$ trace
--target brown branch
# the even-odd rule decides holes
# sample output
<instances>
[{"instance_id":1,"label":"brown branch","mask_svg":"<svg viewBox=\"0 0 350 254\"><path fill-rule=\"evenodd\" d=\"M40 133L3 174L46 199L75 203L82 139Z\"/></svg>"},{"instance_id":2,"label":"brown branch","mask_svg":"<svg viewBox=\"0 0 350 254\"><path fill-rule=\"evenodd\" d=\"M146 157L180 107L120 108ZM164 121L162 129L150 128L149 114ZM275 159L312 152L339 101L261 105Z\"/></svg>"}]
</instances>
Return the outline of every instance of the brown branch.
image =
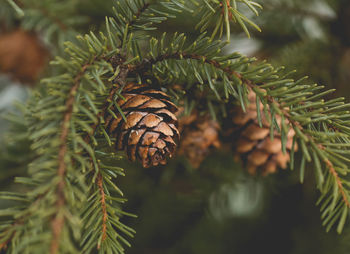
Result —
<instances>
[{"instance_id":1,"label":"brown branch","mask_svg":"<svg viewBox=\"0 0 350 254\"><path fill-rule=\"evenodd\" d=\"M183 52L176 52L178 53L170 54L165 54L161 55L154 59L146 59L139 64L134 66L131 66L129 70L130 72L135 73L145 72L147 70L151 69L152 66L159 62L169 59L174 59L178 60L185 59L192 59L202 61L224 71L231 75L235 72L233 71L228 68L222 68L219 62L214 60L209 59L205 56L194 54L190 54Z\"/></svg>"},{"instance_id":2,"label":"brown branch","mask_svg":"<svg viewBox=\"0 0 350 254\"><path fill-rule=\"evenodd\" d=\"M230 12L230 8L232 8L230 4L230 0L226 0L226 5L228 9L228 10L229 19L232 20L233 16L231 15L233 15L231 11ZM222 8L221 12L222 10L222 15L226 14L224 12L224 6L222 2L220 4L221 10Z\"/></svg>"},{"instance_id":3,"label":"brown branch","mask_svg":"<svg viewBox=\"0 0 350 254\"><path fill-rule=\"evenodd\" d=\"M57 186L56 193L58 200L56 201L57 213L55 217L51 223L51 227L53 236L52 238L50 252L52 254L56 254L59 248L59 244L61 232L64 224L65 219L63 214L59 213L66 202L64 193L65 181L64 177L66 173L66 166L65 157L68 149L67 142L69 132L70 122L73 112L73 107L76 93L80 85L80 81L82 77L86 70L91 64L85 64L82 68L81 72L75 77L73 85L68 95L68 98L65 104L66 110L64 114L63 120L61 128L60 140L60 144L58 158L58 169L57 174L59 178L59 181Z\"/></svg>"},{"instance_id":4,"label":"brown branch","mask_svg":"<svg viewBox=\"0 0 350 254\"><path fill-rule=\"evenodd\" d=\"M106 205L105 194L103 187L103 178L101 174L102 173L99 173L97 178L97 182L99 189L101 197L101 205L103 217L102 218L102 239L101 243L103 243L107 237L107 224L106 224L108 217ZM97 248L98 249L100 249L100 243Z\"/></svg>"},{"instance_id":5,"label":"brown branch","mask_svg":"<svg viewBox=\"0 0 350 254\"><path fill-rule=\"evenodd\" d=\"M122 64L126 61L123 57L119 56L120 55L112 57L109 61L115 69L118 65L120 67L120 71L118 76L113 80L113 84L110 90L104 106L102 110L98 113L97 118L97 122L91 126L92 128L92 132L84 139L86 143L89 143L91 138L90 137L95 133L97 128L100 124L103 117L107 111L111 102L112 102L115 95L121 86L122 87L126 85L126 79L128 75L129 71L133 68L130 66L124 65Z\"/></svg>"},{"instance_id":6,"label":"brown branch","mask_svg":"<svg viewBox=\"0 0 350 254\"><path fill-rule=\"evenodd\" d=\"M334 177L337 184L343 200L346 205L346 206L350 208L350 202L344 190L346 190L345 189L341 181L339 176L334 168L333 164L328 159L323 161L325 162L325 163L330 172L333 176ZM268 99L270 103L273 103L278 106L283 114L286 118L290 122L292 126L299 129L302 133L304 133L304 129L300 123L292 119L290 115L289 110L285 109L281 104L277 102L270 96L269 95L267 99ZM252 83L251 81L242 79L241 74L240 76L243 82L245 82L248 86L253 87L253 86L258 87L258 85ZM306 135L314 144L319 143L312 136L308 135ZM324 146L320 144L318 144L318 147L323 150L325 150Z\"/></svg>"},{"instance_id":7,"label":"brown branch","mask_svg":"<svg viewBox=\"0 0 350 254\"><path fill-rule=\"evenodd\" d=\"M346 190L345 189L341 181L339 176L334 168L333 164L327 159L328 160L324 160L325 163L330 172L333 176L334 177L337 184L343 200L346 205L346 206L350 208L350 202L344 190ZM290 111L285 108L279 103L274 100L271 96L267 96L268 101L273 104L278 105L279 108L283 114L290 123L294 127L299 129L302 133L304 133L304 129L300 123L292 119L290 113L288 112ZM245 80L241 75L237 73L238 74L234 74L250 87L258 87L258 85L254 84L249 80ZM319 143L312 136L308 135L306 136L310 139L311 139L314 144L315 144ZM318 144L319 148L323 150L325 150L324 146L320 144Z\"/></svg>"},{"instance_id":8,"label":"brown branch","mask_svg":"<svg viewBox=\"0 0 350 254\"><path fill-rule=\"evenodd\" d=\"M345 189L341 181L339 176L334 168L333 164L327 159L328 160L324 160L325 163L330 172L333 176L334 177L337 184L343 200L346 205L346 206L350 208L350 202L344 190L346 190ZM279 103L274 100L271 96L267 96L268 101L273 104L278 105L279 108L283 114L290 123L294 127L299 129L302 133L304 133L304 129L300 123L292 119L290 113L288 112L290 111L285 108ZM237 73L238 74L234 74L250 87L258 87L258 85L254 84L249 80L245 80L241 75ZM311 139L314 144L315 144L319 143L312 136L308 135L305 135L310 139ZM325 150L324 146L320 144L318 144L319 149Z\"/></svg>"},{"instance_id":9,"label":"brown branch","mask_svg":"<svg viewBox=\"0 0 350 254\"><path fill-rule=\"evenodd\" d=\"M337 184L342 196L343 200L348 208L350 208L350 203L346 194L344 190L344 187L338 174L334 168L332 163L328 160L325 160L325 162L330 171L330 172L334 177L336 181L336 185Z\"/></svg>"},{"instance_id":10,"label":"brown branch","mask_svg":"<svg viewBox=\"0 0 350 254\"><path fill-rule=\"evenodd\" d=\"M31 214L31 213L27 211L27 212L22 215L23 216L17 219L9 226L5 229L5 233L7 231L9 231L14 227L18 226L19 225L23 225L25 220L32 215ZM1 243L0 244L0 252L2 249L6 249L9 242L12 241L12 240L15 235L17 231L15 230L14 229L10 236L5 242ZM39 195L39 196L32 204L32 206L36 206L43 197L43 195Z\"/></svg>"},{"instance_id":11,"label":"brown branch","mask_svg":"<svg viewBox=\"0 0 350 254\"><path fill-rule=\"evenodd\" d=\"M104 106L102 110L98 113L97 118L97 122L91 126L93 131L85 137L84 142L89 143L92 135L96 132L97 127L101 124L101 120L104 116L107 111L110 104L120 87L126 86L126 78L127 78L130 66L123 65L125 59L119 55L115 56L108 60L112 64L113 68L120 67L120 71L118 76L113 80L113 84L110 90ZM101 173L99 171L97 179L97 184L100 192L101 198L102 220L102 239L101 244L105 241L107 237L107 224L108 216L105 197L105 193L103 187L103 178ZM97 247L99 250L101 246L100 243Z\"/></svg>"},{"instance_id":12,"label":"brown branch","mask_svg":"<svg viewBox=\"0 0 350 254\"><path fill-rule=\"evenodd\" d=\"M193 59L198 60L211 65L221 70L229 75L234 75L244 83L251 88L255 87L259 89L259 86L246 79L239 73L233 70L228 67L224 68L221 65L219 61L209 59L205 56L195 54L179 53L175 53L173 54L165 54L157 57L157 58L149 60L144 60L141 64L133 67L132 71L137 72L145 71L146 69L150 69L153 65L159 62L163 61L167 59ZM333 165L328 159L325 162L330 172L334 177L338 186L344 202L350 209L350 202L344 190L345 189L341 181L339 176L335 170ZM304 129L300 123L290 118L289 110L287 110L279 103L275 101L273 97L267 95L266 98L271 104L279 105L278 106L283 114L289 121L293 126L297 128L304 133ZM316 145L317 142L312 136L308 135L308 139L309 137ZM333 129L337 130L337 128L330 124ZM321 145L321 150L325 148Z\"/></svg>"},{"instance_id":13,"label":"brown branch","mask_svg":"<svg viewBox=\"0 0 350 254\"><path fill-rule=\"evenodd\" d=\"M51 222L51 230L53 235L50 247L50 254L57 254L59 247L60 237L65 220L64 215L59 213L59 212L66 202L64 193L65 181L64 177L66 173L66 169L65 156L68 149L67 142L69 131L69 123L72 117L75 98L76 93L78 90L80 85L80 81L88 67L92 64L88 63L82 66L82 70L78 73L73 82L73 86L70 90L65 104L66 110L63 117L63 121L61 126L60 143L58 157L58 167L57 174L60 180L57 185L56 194L58 198L56 202L57 211L56 215ZM16 231L15 230L6 242L0 243L0 250L4 249L14 236ZM112 99L114 95L118 88L114 87L111 91L110 95L107 100ZM104 214L103 219L105 226L106 216L106 207L102 205L102 209ZM105 196L103 190L100 189L102 198L101 202L105 204ZM36 203L43 197L40 197L34 202ZM9 229L16 225L17 223L16 221L15 224L11 225ZM106 235L105 229L103 239L105 239ZM96 56L92 61L92 62L96 61ZM124 76L125 71L120 73ZM119 83L124 84L123 81Z\"/></svg>"},{"instance_id":14,"label":"brown branch","mask_svg":"<svg viewBox=\"0 0 350 254\"><path fill-rule=\"evenodd\" d=\"M325 162L325 163L330 172L333 176L337 184L343 200L346 205L346 206L350 208L350 203L348 198L344 190L346 190L345 189L341 181L339 176L334 168L333 164L328 159L323 161ZM304 132L304 129L299 122L292 120L290 117L289 111L284 108L278 103L276 104L280 106L280 110L293 126L297 128L302 132ZM313 141L316 145L317 143L313 137L309 135L306 136ZM325 150L324 146L318 143L318 147L323 150ZM276 103L273 99L273 103Z\"/></svg>"},{"instance_id":15,"label":"brown branch","mask_svg":"<svg viewBox=\"0 0 350 254\"><path fill-rule=\"evenodd\" d=\"M16 232L16 230L14 230L8 238L7 240L1 243L0 244L0 251L2 250L6 250L7 248L8 243L11 241L14 236ZM16 225L14 224L10 227L14 227Z\"/></svg>"},{"instance_id":16,"label":"brown branch","mask_svg":"<svg viewBox=\"0 0 350 254\"><path fill-rule=\"evenodd\" d=\"M134 18L130 21L129 21L128 25L129 27L133 25L136 21L142 14L142 13L146 11L150 5L149 3L145 3L142 7L143 8L139 9L137 13L136 13Z\"/></svg>"}]
</instances>

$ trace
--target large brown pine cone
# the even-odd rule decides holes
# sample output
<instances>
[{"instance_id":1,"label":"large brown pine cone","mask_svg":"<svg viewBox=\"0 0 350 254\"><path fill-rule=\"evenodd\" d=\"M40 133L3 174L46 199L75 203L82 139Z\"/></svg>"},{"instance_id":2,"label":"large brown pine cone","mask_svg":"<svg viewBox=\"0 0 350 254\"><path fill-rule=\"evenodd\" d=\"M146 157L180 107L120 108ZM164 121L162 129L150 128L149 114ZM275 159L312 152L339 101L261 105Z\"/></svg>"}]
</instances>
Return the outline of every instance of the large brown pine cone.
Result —
<instances>
[{"instance_id":1,"label":"large brown pine cone","mask_svg":"<svg viewBox=\"0 0 350 254\"><path fill-rule=\"evenodd\" d=\"M232 117L229 121L231 126L228 131L230 139L233 144L236 153L235 157L241 159L250 174L254 175L258 172L263 175L265 175L276 172L278 168L285 169L290 159L290 152L292 148L293 138L295 134L294 130L290 128L287 134L286 153L282 153L281 135L275 129L273 141L270 137L270 125L263 112L263 106L260 102L260 108L262 123L262 127L260 127L257 118L257 110L255 92L249 91L248 98L250 103L246 108L246 113L238 106L233 107L230 111ZM279 126L281 126L281 118L276 115L276 120ZM286 125L290 127L289 123L286 121Z\"/></svg>"},{"instance_id":2,"label":"large brown pine cone","mask_svg":"<svg viewBox=\"0 0 350 254\"><path fill-rule=\"evenodd\" d=\"M11 74L14 78L19 80L22 82L32 82L36 81L48 62L48 58L49 54L47 50L43 45L36 34L26 31L20 29L7 34L5 34L0 36L0 72L7 73Z\"/></svg>"},{"instance_id":3,"label":"large brown pine cone","mask_svg":"<svg viewBox=\"0 0 350 254\"><path fill-rule=\"evenodd\" d=\"M216 121L212 120L209 115L200 116L195 112L188 116L184 116L179 119L179 128L181 135L181 141L179 147L178 153L185 156L189 161L194 168L198 168L202 162L205 158L210 153L213 148L218 148L221 144L219 138L219 125Z\"/></svg>"},{"instance_id":4,"label":"large brown pine cone","mask_svg":"<svg viewBox=\"0 0 350 254\"><path fill-rule=\"evenodd\" d=\"M168 157L172 157L175 151L176 143L179 139L179 133L177 127L177 117L173 114L177 111L177 107L170 101L168 96L164 92L152 88L146 84L140 84L130 83L124 87L122 95L125 99L119 99L117 103L123 112L127 121L125 122L116 107L112 109L116 116L116 119L110 114L105 115L107 131L116 137L116 148L119 150L126 150L129 159L133 161L139 159L144 167L156 166L160 164L165 165Z\"/></svg>"}]
</instances>

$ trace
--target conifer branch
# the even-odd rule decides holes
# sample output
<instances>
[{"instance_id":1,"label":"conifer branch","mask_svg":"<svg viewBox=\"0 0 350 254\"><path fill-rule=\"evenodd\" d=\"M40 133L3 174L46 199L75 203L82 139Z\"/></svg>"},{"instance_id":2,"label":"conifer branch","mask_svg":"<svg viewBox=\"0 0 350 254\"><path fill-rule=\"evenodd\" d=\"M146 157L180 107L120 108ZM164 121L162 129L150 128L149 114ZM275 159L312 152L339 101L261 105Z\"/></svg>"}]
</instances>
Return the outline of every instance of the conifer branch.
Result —
<instances>
[{"instance_id":1,"label":"conifer branch","mask_svg":"<svg viewBox=\"0 0 350 254\"><path fill-rule=\"evenodd\" d=\"M220 2L220 5L222 9L222 15L225 15L225 9L227 8L229 11L232 7L231 8L231 4L229 0L225 0L227 1L224 3ZM232 12L229 12L228 15L230 20L231 20L233 19ZM226 4L226 8L224 8L224 4Z\"/></svg>"},{"instance_id":2,"label":"conifer branch","mask_svg":"<svg viewBox=\"0 0 350 254\"><path fill-rule=\"evenodd\" d=\"M212 41L218 33L220 39L222 37L224 28L225 28L226 32L227 40L230 41L231 27L231 21L239 24L249 38L250 34L247 25L248 25L254 28L258 31L262 30L252 21L244 15L239 11L237 6L237 2L241 2L245 5L257 16L259 15L258 9L262 9L261 5L253 1L249 0L222 0L218 1L214 0L203 0L204 3L197 6L193 10L195 14L201 17L201 21L197 24L196 28L199 28L201 32L207 30L210 26L214 27L211 37Z\"/></svg>"},{"instance_id":3,"label":"conifer branch","mask_svg":"<svg viewBox=\"0 0 350 254\"><path fill-rule=\"evenodd\" d=\"M99 38L93 33L80 38L83 47L67 42L68 59L56 58L56 64L64 70L61 75L44 80L49 85L29 101L27 114L30 138L33 142L32 148L38 155L29 168L30 178L18 178L18 183L34 185L25 200L29 203L2 214L15 217L1 235L0 249L10 245L19 253L29 246L34 251L38 249L37 242L45 242L43 248L54 254L63 249L72 253L79 252L90 253L96 251L103 253L124 253L124 245L130 245L123 236L133 237L136 232L119 221L122 216L133 216L121 210L120 206L125 200L121 191L112 179L125 175L123 170L114 161L116 156L110 150L115 138L102 127L107 112L119 99L127 80L142 81L149 77L159 80L163 88L171 90L171 84L185 84L190 91L199 88L216 98L207 97L208 111L214 115L221 111L211 101L224 105L238 102L244 110L248 102L247 97L248 89L256 93L257 103L262 103L271 124L271 137L275 131L281 135L282 148L286 146L283 134L292 127L296 134L293 140L300 144L302 155L302 165L307 161L314 161L318 187L321 192L322 214L327 230L338 222L337 232L342 231L350 206L348 184L340 175L350 171L346 164L350 160L342 154L350 154L350 122L342 120L350 117L350 112L344 109L350 106L337 99L326 101L321 99L328 91L318 93L319 86L301 84L303 80L296 81L288 79L280 69L275 69L266 63L251 65L254 60L236 54L220 55L226 43L212 40L217 34L222 35L225 26L228 39L230 35L230 21L237 22L249 36L247 25L260 29L237 10L236 1L245 4L256 14L261 5L249 0L203 0L204 5L190 10L203 17L198 26L203 31L214 24L214 30L210 39L203 34L193 44L187 45L185 36L175 34L168 44L165 35L159 40L151 38L146 55L142 53L134 33L155 29L154 25L172 17L171 12L181 12L184 8L184 1L179 0L151 2L126 0L117 2L115 18L106 19L107 36L101 33ZM195 101L185 91L178 98ZM70 27L64 22L57 25L63 30ZM276 115L287 121L279 126ZM6 194L6 198L16 200L17 196ZM29 224L27 215L31 216ZM50 19L50 15L42 14ZM225 118L224 113L219 120ZM47 207L53 208L47 212Z\"/></svg>"},{"instance_id":4,"label":"conifer branch","mask_svg":"<svg viewBox=\"0 0 350 254\"><path fill-rule=\"evenodd\" d=\"M128 28L129 27L133 26L143 13L150 7L150 3L148 3L144 2L143 5L137 12L134 16L134 18L127 23Z\"/></svg>"},{"instance_id":5,"label":"conifer branch","mask_svg":"<svg viewBox=\"0 0 350 254\"><path fill-rule=\"evenodd\" d=\"M175 59L179 60L186 59L191 59L203 62L211 65L216 68L221 70L226 73L229 77L233 75L240 80L242 84L245 84L251 88L259 89L259 85L253 83L249 80L245 79L242 75L229 67L222 67L222 64L218 61L209 58L205 55L192 54L184 52L176 52L178 53L160 55L155 58L146 59L139 65L134 67L133 71L138 72L144 72L152 68L152 66L160 62L170 59ZM337 173L334 168L333 164L326 158L324 161L331 174L334 178L338 186L344 202L349 209L350 207L350 203L349 198L346 194L342 183ZM291 117L290 113L284 107L274 100L273 96L266 96L265 98L272 104L278 105L280 110L284 115L285 119L287 119L291 123L294 128L298 128L301 133L305 133L305 131L301 124L293 119ZM312 136L308 135L307 136L312 142L322 149L325 149L320 142L317 142ZM337 130L337 127L331 123L328 123L330 128Z\"/></svg>"},{"instance_id":6,"label":"conifer branch","mask_svg":"<svg viewBox=\"0 0 350 254\"><path fill-rule=\"evenodd\" d=\"M125 61L125 59L120 55L116 55L118 56L113 56L109 61L115 69L116 67L120 68L120 70L117 76L113 80L113 84L111 88L105 101L103 109L98 113L97 117L97 121L91 126L92 130L91 136L92 135L96 132L96 130L101 123L101 119L103 119L103 118L110 106L110 104L120 88L126 85L126 79L130 70L130 66L124 65ZM84 142L89 143L90 141L90 135L87 135Z\"/></svg>"},{"instance_id":7,"label":"conifer branch","mask_svg":"<svg viewBox=\"0 0 350 254\"><path fill-rule=\"evenodd\" d=\"M336 183L337 184L343 200L345 204L348 208L350 208L350 204L349 197L345 194L345 189L338 174L334 168L333 163L328 159L324 159L324 162L331 174L333 176ZM274 100L272 96L267 96L265 97L269 100L270 104L274 104L279 106L280 110L293 127L294 128L298 128L301 133L306 133L306 132L299 122L298 122L291 118L291 116L288 110L280 104ZM237 73L233 72L232 74L236 75L236 77L242 79L242 83L243 83L247 84L251 89L255 88L259 89L259 86L255 84L248 80L243 79L242 76ZM306 134L309 140L309 142L313 142L316 146L323 150L325 150L325 148L321 143L316 140L310 135ZM331 124L333 123L329 123L330 127L334 129L338 129L336 127Z\"/></svg>"},{"instance_id":8,"label":"conifer branch","mask_svg":"<svg viewBox=\"0 0 350 254\"><path fill-rule=\"evenodd\" d=\"M74 80L73 85L70 91L65 105L66 111L63 118L61 130L60 140L61 144L59 149L58 160L59 164L58 165L57 175L59 176L59 182L57 186L56 194L58 198L56 203L57 209L57 213L51 224L52 230L53 235L51 245L51 253L53 254L57 253L59 246L60 236L65 219L60 213L65 203L65 197L64 193L66 168L66 160L65 158L68 144L67 140L73 111L73 107L77 91L79 88L80 82L82 77L90 65L89 63L83 66L81 72L77 74Z\"/></svg>"},{"instance_id":9,"label":"conifer branch","mask_svg":"<svg viewBox=\"0 0 350 254\"><path fill-rule=\"evenodd\" d=\"M56 205L55 214L50 218L52 235L50 247L50 253L57 253L60 247L60 241L61 235L66 218L65 206L72 204L66 204L67 190L65 190L66 182L70 184L66 177L67 167L70 167L74 164L80 164L84 161L80 159L74 162L71 153L68 139L72 136L71 130L77 124L72 120L74 114L73 110L77 107L76 98L79 98L79 92L83 79L86 79L86 73L91 66L96 64L97 61L103 60L104 56L103 54L96 54L93 58L89 58L86 63L82 65L80 71L74 74L75 70L68 69L73 72L75 77L72 77L72 86L69 91L67 97L66 95L64 106L65 110L62 117L61 128L58 132L60 134L58 139L60 144L58 147L57 165L57 181L54 188L57 190L51 192L56 194ZM35 210L39 200L46 202L46 199L49 192L47 192L42 195L39 195L33 203L25 210ZM58 78L59 82L64 82L62 78ZM51 154L50 159L55 158ZM56 97L55 100L60 99L60 97ZM65 76L69 81L69 77ZM66 160L68 156L70 160ZM81 185L78 181L77 185ZM40 162L40 155L39 160Z\"/></svg>"},{"instance_id":10,"label":"conifer branch","mask_svg":"<svg viewBox=\"0 0 350 254\"><path fill-rule=\"evenodd\" d=\"M339 152L332 147L350 143L348 122L341 120L349 115L349 112L343 109L350 106L342 102L342 98L329 101L319 100L328 90L317 95L312 92L323 88L316 85L301 85L302 79L298 81L286 79L280 70L274 70L271 66L264 64L253 66L248 65L255 60L241 57L236 55L219 57L215 56L223 44L217 43L205 43L211 39L201 37L186 48L161 45L157 39L151 40L149 57L145 59L133 70L141 75L149 71L160 79L164 78L170 83L177 83L186 82L187 87L192 83L209 84L208 89L216 93L218 101L225 97L231 100L236 99L245 111L246 99L248 88L254 91L265 108L271 110L269 116L272 128L282 134L287 132L288 128L293 128L296 133L297 140L302 150L303 160L314 161L317 179L317 186L321 192L321 199L326 204L322 206L324 222L328 230L338 220L337 232L341 232L344 225L349 203L349 194L335 170L347 172L349 168L341 161L348 162L347 158L341 155L349 151ZM289 123L279 128L275 123L277 114ZM175 35L173 39L183 45L185 40L182 35ZM332 145L321 149L325 139ZM187 73L195 73L195 78L190 81ZM321 161L325 163L329 175L324 170ZM342 198L342 202L338 203L339 194ZM323 110L332 114L322 114ZM282 137L282 147L286 145ZM292 168L295 161L291 161ZM179 75L179 70L184 76ZM301 175L305 171L301 170ZM331 176L333 180L327 178ZM306 97L301 96L303 93Z\"/></svg>"},{"instance_id":11,"label":"conifer branch","mask_svg":"<svg viewBox=\"0 0 350 254\"><path fill-rule=\"evenodd\" d=\"M108 216L106 206L105 193L103 187L103 179L101 173L99 173L97 178L97 182L99 189L101 197L101 205L103 217L102 220L102 239L101 241L102 243L106 240L107 236L107 224ZM98 243L97 249L100 249L101 245L99 244Z\"/></svg>"},{"instance_id":12,"label":"conifer branch","mask_svg":"<svg viewBox=\"0 0 350 254\"><path fill-rule=\"evenodd\" d=\"M115 14L113 18L109 18L109 21L116 30L118 38L122 41L126 33L134 32L139 31L146 31L155 29L154 24L158 24L170 18L176 17L172 13L176 12L180 12L185 8L183 0L163 1L134 0L132 1L126 0L124 1L118 1L114 11Z\"/></svg>"},{"instance_id":13,"label":"conifer branch","mask_svg":"<svg viewBox=\"0 0 350 254\"><path fill-rule=\"evenodd\" d=\"M63 43L67 40L74 40L78 30L82 25L87 23L88 17L77 14L79 1L64 0L59 2L50 0L44 0L40 1L32 0L28 0L24 1L20 0L12 1L14 0L7 0L11 3L12 2L19 7L17 11L26 15L20 15L20 19L15 15L11 15L11 13L1 13L2 15L6 15L9 23L15 23L19 22L21 27L23 27L27 30L36 31L41 35L44 42L50 44L52 52L51 53L59 52L59 50L64 48ZM0 4L0 9L3 8L1 2ZM7 4L6 0L4 4Z\"/></svg>"},{"instance_id":14,"label":"conifer branch","mask_svg":"<svg viewBox=\"0 0 350 254\"><path fill-rule=\"evenodd\" d=\"M16 233L16 231L14 228L13 230L7 238L6 240L0 243L0 252L1 250L5 250L7 249L7 245L9 244ZM6 230L4 233L5 236L11 228L15 227L15 224L12 225L7 229Z\"/></svg>"},{"instance_id":15,"label":"conifer branch","mask_svg":"<svg viewBox=\"0 0 350 254\"><path fill-rule=\"evenodd\" d=\"M340 178L338 174L334 168L333 164L328 160L325 160L326 165L329 169L331 173L335 179L336 183L337 184L342 196L344 202L349 209L350 207L350 202L348 197L345 192L345 187L344 187ZM321 145L322 149L324 149L323 145L322 147Z\"/></svg>"},{"instance_id":16,"label":"conifer branch","mask_svg":"<svg viewBox=\"0 0 350 254\"><path fill-rule=\"evenodd\" d=\"M121 56L113 56L109 61L113 67L120 66L120 71L118 75L114 80L114 84L111 88L106 99L105 105L102 110L98 113L97 117L97 121L91 126L92 130L91 134L86 136L84 140L88 144L90 141L91 137L96 131L97 127L101 124L101 120L106 113L110 105L110 104L120 88L121 87L125 86L126 82L126 78L128 74L128 67L123 65L125 61ZM106 202L106 197L103 186L103 181L104 181L100 170L97 176L97 183L101 198L102 221L101 230L102 234L101 241L97 244L97 249L101 249L101 245L107 238L107 224L108 216Z\"/></svg>"}]
</instances>

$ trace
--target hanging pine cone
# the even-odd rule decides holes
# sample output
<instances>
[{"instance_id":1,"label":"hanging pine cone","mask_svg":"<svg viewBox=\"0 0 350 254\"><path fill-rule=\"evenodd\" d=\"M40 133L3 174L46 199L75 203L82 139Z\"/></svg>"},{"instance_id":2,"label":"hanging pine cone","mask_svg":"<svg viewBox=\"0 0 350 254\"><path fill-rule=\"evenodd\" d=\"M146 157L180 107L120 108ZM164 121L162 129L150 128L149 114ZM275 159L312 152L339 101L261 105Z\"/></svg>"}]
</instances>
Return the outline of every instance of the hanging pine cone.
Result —
<instances>
[{"instance_id":1,"label":"hanging pine cone","mask_svg":"<svg viewBox=\"0 0 350 254\"><path fill-rule=\"evenodd\" d=\"M116 148L119 150L126 150L128 157L132 162L138 159L142 162L143 167L162 165L166 164L167 157L172 157L175 151L176 143L179 139L179 133L177 127L177 117L173 114L177 111L177 107L170 101L168 96L164 92L152 88L146 84L140 84L130 83L124 87L122 95L125 99L120 99L116 102L122 110L127 120L126 123L116 108L112 109L118 118L115 118L109 114L105 116L106 122L106 130L116 137Z\"/></svg>"},{"instance_id":2,"label":"hanging pine cone","mask_svg":"<svg viewBox=\"0 0 350 254\"><path fill-rule=\"evenodd\" d=\"M255 92L250 91L248 95L249 104L246 108L246 113L238 105L229 111L233 117L229 120L231 128L228 132L236 153L235 157L240 159L244 162L245 166L250 174L254 175L258 172L264 176L268 174L276 172L278 168L285 169L290 159L290 152L292 148L293 138L295 134L294 130L290 128L287 134L286 153L282 152L281 136L275 129L273 141L270 137L270 125L263 112L263 106L260 102L260 108L262 123L262 127L260 127L257 118L257 110ZM281 126L281 118L276 115L276 120L279 126ZM288 127L288 122L285 123Z\"/></svg>"},{"instance_id":3,"label":"hanging pine cone","mask_svg":"<svg viewBox=\"0 0 350 254\"><path fill-rule=\"evenodd\" d=\"M214 148L220 147L219 134L219 127L218 123L214 121L208 115L200 116L195 112L190 115L179 118L179 130L181 134L181 140L178 153L185 156L189 161L194 168L198 168L201 163L210 152Z\"/></svg>"},{"instance_id":4,"label":"hanging pine cone","mask_svg":"<svg viewBox=\"0 0 350 254\"><path fill-rule=\"evenodd\" d=\"M10 33L4 34L0 36L0 72L11 74L13 78L20 80L22 82L27 82L32 83L36 81L48 62L49 54L47 50L42 44L38 37L35 33L26 31L20 29Z\"/></svg>"}]
</instances>

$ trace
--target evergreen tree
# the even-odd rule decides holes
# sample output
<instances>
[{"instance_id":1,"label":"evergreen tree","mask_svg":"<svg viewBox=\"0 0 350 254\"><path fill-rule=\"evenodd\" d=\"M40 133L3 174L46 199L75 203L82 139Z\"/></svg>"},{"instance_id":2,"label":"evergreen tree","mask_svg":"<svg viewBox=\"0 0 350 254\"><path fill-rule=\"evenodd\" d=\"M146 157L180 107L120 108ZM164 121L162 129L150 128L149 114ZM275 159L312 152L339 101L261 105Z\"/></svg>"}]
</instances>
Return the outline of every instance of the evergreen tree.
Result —
<instances>
[{"instance_id":1,"label":"evergreen tree","mask_svg":"<svg viewBox=\"0 0 350 254\"><path fill-rule=\"evenodd\" d=\"M0 70L10 76L0 80L5 86L14 81L31 85L28 99L3 115L11 124L2 140L0 159L1 202L0 219L0 253L252 253L262 249L272 253L334 253L336 243L336 253L348 253L348 222L350 199L349 181L350 125L349 105L343 98L332 95L335 90L344 91L342 84L346 81L349 34L345 25L350 8L348 1L267 1L261 4L248 0L108 0L104 1L6 0L0 2ZM248 37L258 59L233 51L243 35ZM321 219L308 219L300 214L290 219L297 206L305 207L311 217L318 214ZM297 199L312 200L317 189L317 212L312 204L303 204ZM318 244L305 243L307 236ZM261 58L270 58L274 65L265 62ZM313 82L329 83L326 88ZM305 231L301 226L304 222L310 225ZM296 181L304 182L304 189L300 188ZM287 167L294 172L280 172ZM321 71L315 65L322 61ZM311 80L299 74L311 75ZM268 241L264 234L274 237ZM294 67L300 72L287 70Z\"/></svg>"}]
</instances>

